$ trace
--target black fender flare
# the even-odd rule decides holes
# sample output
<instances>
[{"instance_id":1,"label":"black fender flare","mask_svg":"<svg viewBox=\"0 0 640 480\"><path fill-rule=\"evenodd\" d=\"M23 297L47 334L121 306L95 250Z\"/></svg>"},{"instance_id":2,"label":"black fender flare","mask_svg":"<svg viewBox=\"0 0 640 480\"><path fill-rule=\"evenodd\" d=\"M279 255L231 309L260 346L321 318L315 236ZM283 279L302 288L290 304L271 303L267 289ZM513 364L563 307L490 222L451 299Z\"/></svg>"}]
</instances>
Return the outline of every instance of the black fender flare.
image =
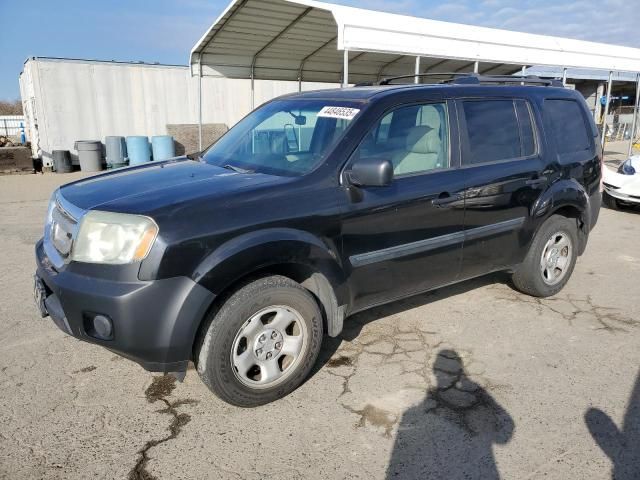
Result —
<instances>
[{"instance_id":1,"label":"black fender flare","mask_svg":"<svg viewBox=\"0 0 640 480\"><path fill-rule=\"evenodd\" d=\"M535 234L544 222L544 221L557 212L562 209L570 209L577 213L576 217L579 222L578 227L578 231L580 243L578 250L580 255L585 251L588 235L591 229L591 214L590 197L582 185L576 179L563 179L552 184L536 201L533 205L531 211L531 218L535 220Z\"/></svg>"},{"instance_id":2,"label":"black fender flare","mask_svg":"<svg viewBox=\"0 0 640 480\"><path fill-rule=\"evenodd\" d=\"M288 266L309 274L302 278L294 278L316 295L323 307L327 323L327 331L330 336L336 336L341 332L345 313L351 297L336 246L308 232L289 228L269 228L246 233L231 239L222 244L206 257L196 268L191 277L195 282L209 290L217 297L241 279L259 271L284 266Z\"/></svg>"}]
</instances>

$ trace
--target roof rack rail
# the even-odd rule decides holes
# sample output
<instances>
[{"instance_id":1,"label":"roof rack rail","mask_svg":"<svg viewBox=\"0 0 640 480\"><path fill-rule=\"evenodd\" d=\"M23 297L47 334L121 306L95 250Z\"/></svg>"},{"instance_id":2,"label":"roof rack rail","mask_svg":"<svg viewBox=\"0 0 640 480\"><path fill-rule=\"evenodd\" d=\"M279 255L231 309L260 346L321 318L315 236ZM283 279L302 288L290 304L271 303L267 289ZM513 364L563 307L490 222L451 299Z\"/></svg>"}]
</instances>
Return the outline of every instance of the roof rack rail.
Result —
<instances>
[{"instance_id":1,"label":"roof rack rail","mask_svg":"<svg viewBox=\"0 0 640 480\"><path fill-rule=\"evenodd\" d=\"M391 85L393 81L397 80L408 79L419 77L439 76L452 77L463 77L468 76L474 74L468 73L445 72L441 72L435 73L427 73L397 76L385 78L378 82L378 85Z\"/></svg>"},{"instance_id":2,"label":"roof rack rail","mask_svg":"<svg viewBox=\"0 0 640 480\"><path fill-rule=\"evenodd\" d=\"M557 79L539 78L541 77L530 75L526 76L510 75L485 75L471 74L465 77L454 78L448 83L461 84L522 84L561 87L563 86L562 81Z\"/></svg>"},{"instance_id":3,"label":"roof rack rail","mask_svg":"<svg viewBox=\"0 0 640 480\"><path fill-rule=\"evenodd\" d=\"M447 73L429 73L399 76L386 78L379 82L379 85L391 85L393 81L418 77L437 76L444 76L453 78L443 80L441 83L466 85L509 84L534 85L557 87L563 87L562 81L558 79L541 78L537 76L495 75L480 75L476 73L461 73L457 72Z\"/></svg>"}]
</instances>

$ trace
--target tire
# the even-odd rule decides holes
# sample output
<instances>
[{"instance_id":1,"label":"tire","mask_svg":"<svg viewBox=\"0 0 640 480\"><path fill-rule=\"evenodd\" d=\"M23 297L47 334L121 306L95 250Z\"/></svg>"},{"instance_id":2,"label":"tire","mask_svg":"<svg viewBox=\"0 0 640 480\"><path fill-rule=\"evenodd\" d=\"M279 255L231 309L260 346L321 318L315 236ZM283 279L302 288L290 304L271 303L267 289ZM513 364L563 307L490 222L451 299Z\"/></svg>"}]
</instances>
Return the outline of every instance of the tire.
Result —
<instances>
[{"instance_id":1,"label":"tire","mask_svg":"<svg viewBox=\"0 0 640 480\"><path fill-rule=\"evenodd\" d=\"M241 407L254 407L269 403L285 396L294 390L306 379L318 356L323 338L323 323L321 311L314 297L299 284L284 276L270 276L253 281L236 290L217 311L210 314L209 323L199 351L196 356L197 370L202 380L212 392L225 402Z\"/></svg>"},{"instance_id":2,"label":"tire","mask_svg":"<svg viewBox=\"0 0 640 480\"><path fill-rule=\"evenodd\" d=\"M602 194L603 198L603 202L606 207L612 210L619 210L620 206L618 200L607 193L603 192Z\"/></svg>"},{"instance_id":3,"label":"tire","mask_svg":"<svg viewBox=\"0 0 640 480\"><path fill-rule=\"evenodd\" d=\"M578 248L577 225L575 220L557 215L548 218L536 234L528 252L523 262L513 274L512 279L514 286L523 293L536 297L550 297L561 291L568 281L574 269L577 257ZM568 247L565 257L565 240ZM542 258L544 253L546 260L543 265Z\"/></svg>"}]
</instances>

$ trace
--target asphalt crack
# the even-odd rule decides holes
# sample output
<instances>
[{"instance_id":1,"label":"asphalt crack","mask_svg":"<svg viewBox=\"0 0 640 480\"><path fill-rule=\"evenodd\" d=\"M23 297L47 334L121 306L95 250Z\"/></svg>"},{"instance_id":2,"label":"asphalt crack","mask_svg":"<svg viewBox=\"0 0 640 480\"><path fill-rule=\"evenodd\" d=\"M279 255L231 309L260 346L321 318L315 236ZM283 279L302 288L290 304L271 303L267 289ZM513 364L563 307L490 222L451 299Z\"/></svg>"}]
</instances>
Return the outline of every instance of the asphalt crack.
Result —
<instances>
[{"instance_id":1,"label":"asphalt crack","mask_svg":"<svg viewBox=\"0 0 640 480\"><path fill-rule=\"evenodd\" d=\"M400 419L400 415L386 410L370 403L366 403L362 408L355 408L343 400L345 396L352 393L351 381L358 371L362 354L378 358L387 365L398 365L402 374L415 373L425 380L429 384L429 372L428 359L432 350L437 348L442 342L434 332L428 331L422 331L412 326L402 326L394 324L390 333L373 334L367 333L358 335L351 341L343 340L342 345L326 363L326 373L342 379L342 391L338 394L337 403L349 413L356 415L358 419L355 423L355 428L363 428L369 425L373 427L382 429L384 437L390 438L393 429ZM369 323L366 319L362 320L355 318L347 328L359 329ZM421 385L408 385L405 387L424 389Z\"/></svg>"},{"instance_id":2,"label":"asphalt crack","mask_svg":"<svg viewBox=\"0 0 640 480\"><path fill-rule=\"evenodd\" d=\"M474 360L472 352L455 348L426 322L405 321L400 314L392 314L390 323L378 323L365 314L355 318L347 325L340 345L326 363L325 373L340 378L342 385L341 391L337 391L336 404L355 416L354 428L372 428L386 438L392 438L394 431L400 424L406 409L422 403L425 414L436 415L460 427L470 436L476 435L481 428L477 423L479 417L499 424L505 415L493 400L489 392L509 387L491 384L484 376L485 370L482 362ZM372 397L370 392L361 392L360 374L370 375L373 368L383 374L377 365L385 368L394 377L387 380L395 386ZM603 318L610 312L598 310Z\"/></svg>"},{"instance_id":3,"label":"asphalt crack","mask_svg":"<svg viewBox=\"0 0 640 480\"><path fill-rule=\"evenodd\" d=\"M152 384L145 390L145 395L149 403L162 402L165 406L165 408L158 410L157 413L171 415L171 421L168 428L169 434L159 439L153 439L146 442L142 449L137 452L139 456L135 466L133 467L128 476L129 480L156 480L156 478L147 471L147 466L149 461L149 457L148 453L150 449L174 439L179 435L183 427L190 422L191 416L185 413L179 413L177 408L183 405L197 404L199 402L189 399L182 399L171 402L165 398L170 395L175 388L176 377L168 375L162 376L154 377Z\"/></svg>"},{"instance_id":4,"label":"asphalt crack","mask_svg":"<svg viewBox=\"0 0 640 480\"><path fill-rule=\"evenodd\" d=\"M565 320L571 326L582 317L590 316L600 325L594 329L613 333L628 333L628 328L634 328L639 326L640 322L632 318L622 315L619 308L601 306L595 303L591 295L580 297L570 294L563 297L537 298L523 295L503 289L494 289L498 294L497 299L505 301L528 304L534 307L541 316L544 312L556 314Z\"/></svg>"}]
</instances>

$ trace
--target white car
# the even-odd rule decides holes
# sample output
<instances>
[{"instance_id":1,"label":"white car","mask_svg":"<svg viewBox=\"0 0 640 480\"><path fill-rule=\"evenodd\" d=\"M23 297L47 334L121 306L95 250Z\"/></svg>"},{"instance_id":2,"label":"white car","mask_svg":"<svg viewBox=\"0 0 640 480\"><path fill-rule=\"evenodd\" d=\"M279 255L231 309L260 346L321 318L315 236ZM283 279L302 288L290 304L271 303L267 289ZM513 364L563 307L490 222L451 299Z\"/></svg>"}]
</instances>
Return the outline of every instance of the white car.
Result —
<instances>
[{"instance_id":1,"label":"white car","mask_svg":"<svg viewBox=\"0 0 640 480\"><path fill-rule=\"evenodd\" d=\"M633 204L640 205L640 155L635 155L626 160L616 171L609 168L605 167L603 174L604 191L603 198L605 205L612 209L616 209L620 206Z\"/></svg>"}]
</instances>

